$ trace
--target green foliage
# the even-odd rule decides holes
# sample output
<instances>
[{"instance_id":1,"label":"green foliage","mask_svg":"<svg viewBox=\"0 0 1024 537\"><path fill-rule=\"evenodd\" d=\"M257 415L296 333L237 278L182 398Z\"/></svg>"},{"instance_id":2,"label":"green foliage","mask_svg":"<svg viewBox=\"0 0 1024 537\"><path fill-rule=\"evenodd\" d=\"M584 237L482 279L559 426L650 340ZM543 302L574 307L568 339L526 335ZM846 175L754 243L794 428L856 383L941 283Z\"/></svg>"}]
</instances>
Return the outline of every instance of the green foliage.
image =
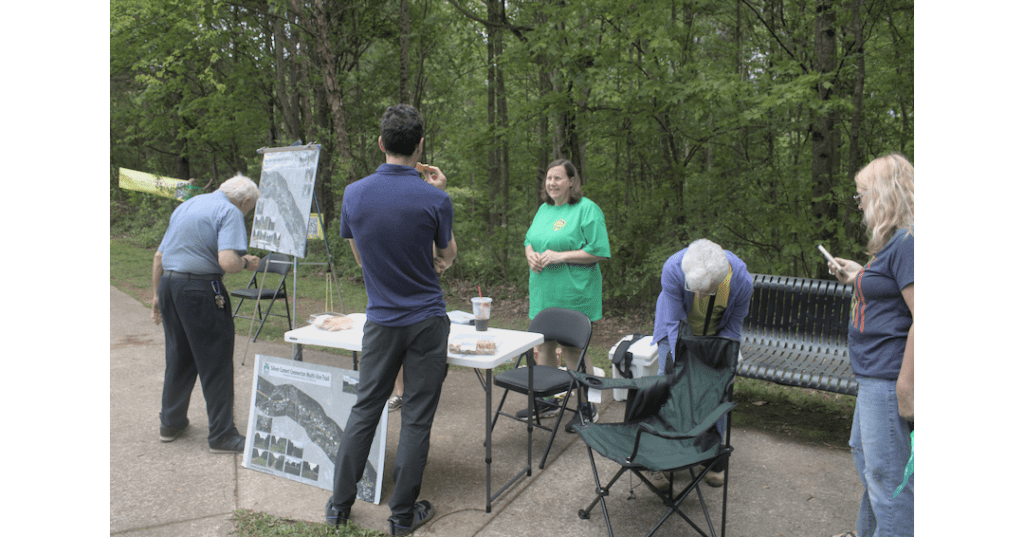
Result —
<instances>
[{"instance_id":1,"label":"green foliage","mask_svg":"<svg viewBox=\"0 0 1024 537\"><path fill-rule=\"evenodd\" d=\"M836 68L822 73L814 37L821 14L806 4L655 0L638 5L608 0L504 2L507 25L497 30L469 17L487 19L487 4L427 0L409 4L407 99L424 113L427 128L424 161L439 166L449 178L459 255L449 277L525 291L528 274L521 242L538 206L538 176L548 161L563 156L580 163L585 193L605 211L613 257L602 265L606 308L653 308L664 259L696 238L709 237L745 259L751 271L804 276L822 276L824 264L814 247L821 242L836 256L863 260L863 230L850 176L873 157L898 150L913 160L914 92L913 2L889 0L860 7L863 49L853 43L852 0L835 3ZM261 165L256 149L301 140L323 144L318 196L329 217L328 239L333 260L347 279L360 277L346 242L337 237L337 212L346 184L373 171L383 160L377 142L381 110L399 100L400 1L325 3L329 41L315 37L316 11L309 2L231 3L194 0L113 0L111 4L111 233L152 248L158 242L173 204L116 188L118 166L216 185L239 170L257 178ZM824 115L832 119L836 151L829 174L812 171L814 129ZM341 110L336 114L329 99L326 61L315 51L328 44ZM848 155L857 116L859 155ZM310 258L327 259L323 245L310 244ZM863 104L858 106L853 86L863 76ZM501 54L488 63L488 44L501 44Z\"/></svg>"}]
</instances>

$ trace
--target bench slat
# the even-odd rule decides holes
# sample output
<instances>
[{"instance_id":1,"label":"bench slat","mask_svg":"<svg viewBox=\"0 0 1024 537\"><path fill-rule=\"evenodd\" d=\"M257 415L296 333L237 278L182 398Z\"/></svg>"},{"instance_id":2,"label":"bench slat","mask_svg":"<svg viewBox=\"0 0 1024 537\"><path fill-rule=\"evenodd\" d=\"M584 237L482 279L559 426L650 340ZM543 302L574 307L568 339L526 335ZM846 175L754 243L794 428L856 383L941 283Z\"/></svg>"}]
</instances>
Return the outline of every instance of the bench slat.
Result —
<instances>
[{"instance_id":1,"label":"bench slat","mask_svg":"<svg viewBox=\"0 0 1024 537\"><path fill-rule=\"evenodd\" d=\"M739 375L783 384L852 395L856 395L858 386L850 366L847 344L850 310L853 288L835 281L760 274L753 274L754 288L748 315L744 322L744 336L741 348L743 358L738 371Z\"/></svg>"}]
</instances>

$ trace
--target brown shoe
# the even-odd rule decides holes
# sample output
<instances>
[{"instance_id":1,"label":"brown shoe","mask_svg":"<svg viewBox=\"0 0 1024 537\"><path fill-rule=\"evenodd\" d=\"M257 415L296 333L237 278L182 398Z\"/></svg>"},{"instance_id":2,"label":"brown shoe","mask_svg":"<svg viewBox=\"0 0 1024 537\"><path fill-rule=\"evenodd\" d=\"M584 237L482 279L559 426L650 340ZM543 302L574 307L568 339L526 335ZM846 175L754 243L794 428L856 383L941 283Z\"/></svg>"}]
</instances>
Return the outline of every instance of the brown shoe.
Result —
<instances>
[{"instance_id":1,"label":"brown shoe","mask_svg":"<svg viewBox=\"0 0 1024 537\"><path fill-rule=\"evenodd\" d=\"M712 487L723 487L725 482L724 477L724 470L719 472L712 471L708 471L704 478L706 484Z\"/></svg>"},{"instance_id":2,"label":"brown shoe","mask_svg":"<svg viewBox=\"0 0 1024 537\"><path fill-rule=\"evenodd\" d=\"M663 493L668 493L669 489L669 482L667 476L668 472L654 471L642 471L643 475L652 483L657 490Z\"/></svg>"}]
</instances>

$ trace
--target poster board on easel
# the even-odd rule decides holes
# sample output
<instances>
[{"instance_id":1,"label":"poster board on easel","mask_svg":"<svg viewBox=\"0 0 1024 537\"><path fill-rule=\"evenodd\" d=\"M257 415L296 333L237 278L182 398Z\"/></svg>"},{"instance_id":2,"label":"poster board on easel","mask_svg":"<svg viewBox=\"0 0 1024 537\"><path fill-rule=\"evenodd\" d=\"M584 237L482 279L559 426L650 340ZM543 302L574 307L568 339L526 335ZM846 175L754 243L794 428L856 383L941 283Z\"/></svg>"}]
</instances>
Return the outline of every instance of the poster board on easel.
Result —
<instances>
[{"instance_id":1,"label":"poster board on easel","mask_svg":"<svg viewBox=\"0 0 1024 537\"><path fill-rule=\"evenodd\" d=\"M260 197L255 208L253 226L249 246L293 256L293 289L297 289L298 279L298 258L305 258L307 250L307 239L318 239L323 241L328 256L327 263L304 263L317 265L326 264L330 275L330 281L337 290L337 297L342 313L346 313L335 271L329 243L323 232L324 226L322 215L315 192L315 185L321 146L314 143L303 145L301 140L290 146L273 148L264 147L256 150L263 158L259 185ZM302 361L301 345L293 347L293 359ZM294 316L292 326L297 326L298 315L297 307L292 309ZM315 203L317 212L311 211Z\"/></svg>"},{"instance_id":2,"label":"poster board on easel","mask_svg":"<svg viewBox=\"0 0 1024 537\"><path fill-rule=\"evenodd\" d=\"M277 148L265 148L258 151L264 155L259 185L260 197L256 205L249 247L302 258L306 256L307 236L320 150L320 146L315 144Z\"/></svg>"},{"instance_id":3,"label":"poster board on easel","mask_svg":"<svg viewBox=\"0 0 1024 537\"><path fill-rule=\"evenodd\" d=\"M342 430L355 403L359 375L356 371L256 354L246 447L243 457L243 467L333 491L335 459L340 445ZM374 438L363 476L357 485L357 499L376 504L380 502L385 459L388 412L384 407Z\"/></svg>"}]
</instances>

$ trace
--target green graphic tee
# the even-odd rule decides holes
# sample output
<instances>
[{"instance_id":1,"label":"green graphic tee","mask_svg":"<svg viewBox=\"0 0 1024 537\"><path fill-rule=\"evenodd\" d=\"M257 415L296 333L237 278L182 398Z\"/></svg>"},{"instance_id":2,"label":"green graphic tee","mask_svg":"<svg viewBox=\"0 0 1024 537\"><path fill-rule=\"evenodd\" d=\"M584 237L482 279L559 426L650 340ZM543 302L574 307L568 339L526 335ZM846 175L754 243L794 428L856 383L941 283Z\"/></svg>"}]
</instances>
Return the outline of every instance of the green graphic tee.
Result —
<instances>
[{"instance_id":1,"label":"green graphic tee","mask_svg":"<svg viewBox=\"0 0 1024 537\"><path fill-rule=\"evenodd\" d=\"M576 204L557 206L546 204L541 205L526 235L524 246L531 245L535 252L583 250L595 256L610 257L610 247L603 212L594 202L585 197ZM530 301L529 318L533 318L541 311L549 307L561 307L582 312L594 322L602 317L602 281L600 269L597 263L585 265L562 263L548 266L540 273L530 272Z\"/></svg>"}]
</instances>

